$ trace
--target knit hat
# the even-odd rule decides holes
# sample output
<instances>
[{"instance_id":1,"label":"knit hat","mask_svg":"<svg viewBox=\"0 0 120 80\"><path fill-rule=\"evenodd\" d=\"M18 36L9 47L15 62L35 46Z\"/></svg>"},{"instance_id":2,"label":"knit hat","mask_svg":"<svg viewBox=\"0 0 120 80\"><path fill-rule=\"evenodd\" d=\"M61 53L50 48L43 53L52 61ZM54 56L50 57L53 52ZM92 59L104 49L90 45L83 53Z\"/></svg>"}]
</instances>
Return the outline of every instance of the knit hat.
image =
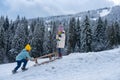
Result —
<instances>
[{"instance_id":1,"label":"knit hat","mask_svg":"<svg viewBox=\"0 0 120 80\"><path fill-rule=\"evenodd\" d=\"M30 44L27 44L25 47L26 50L29 51L31 50L31 48Z\"/></svg>"},{"instance_id":2,"label":"knit hat","mask_svg":"<svg viewBox=\"0 0 120 80\"><path fill-rule=\"evenodd\" d=\"M61 32L64 30L63 26L60 25L58 28L58 31Z\"/></svg>"}]
</instances>

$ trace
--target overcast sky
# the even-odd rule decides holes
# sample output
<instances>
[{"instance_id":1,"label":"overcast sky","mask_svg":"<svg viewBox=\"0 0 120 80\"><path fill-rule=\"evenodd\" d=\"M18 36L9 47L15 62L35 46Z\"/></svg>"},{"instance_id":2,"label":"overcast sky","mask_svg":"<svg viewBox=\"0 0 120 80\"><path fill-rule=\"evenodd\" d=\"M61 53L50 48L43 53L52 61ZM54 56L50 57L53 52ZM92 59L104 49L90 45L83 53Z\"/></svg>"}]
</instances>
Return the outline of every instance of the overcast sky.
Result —
<instances>
[{"instance_id":1,"label":"overcast sky","mask_svg":"<svg viewBox=\"0 0 120 80\"><path fill-rule=\"evenodd\" d=\"M0 0L0 15L6 16L6 14L9 18L14 19L16 18L18 14L22 17L24 16L28 18L42 17L51 16L59 15L68 14L72 14L84 11L96 9L106 7L110 7L116 5L120 5L120 0Z\"/></svg>"}]
</instances>

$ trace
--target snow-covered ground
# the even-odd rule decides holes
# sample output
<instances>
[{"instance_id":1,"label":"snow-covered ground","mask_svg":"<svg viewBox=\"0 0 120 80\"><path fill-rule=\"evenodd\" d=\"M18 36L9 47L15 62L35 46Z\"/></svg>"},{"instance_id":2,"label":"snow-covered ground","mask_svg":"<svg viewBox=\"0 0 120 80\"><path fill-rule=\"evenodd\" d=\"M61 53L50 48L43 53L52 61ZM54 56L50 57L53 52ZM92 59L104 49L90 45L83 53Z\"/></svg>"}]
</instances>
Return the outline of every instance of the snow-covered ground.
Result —
<instances>
[{"instance_id":1,"label":"snow-covered ground","mask_svg":"<svg viewBox=\"0 0 120 80\"><path fill-rule=\"evenodd\" d=\"M19 73L15 74L12 74L11 71L16 65L16 63L12 63L0 65L0 80L120 80L120 48L118 48L116 49L105 51L100 52L80 53L74 53L67 56L64 56L63 58L50 63L42 65L35 67L31 66L35 63L31 62L29 62L27 67L29 67L29 70L25 71L26 72L21 72L19 68ZM40 61L42 61L41 59Z\"/></svg>"}]
</instances>

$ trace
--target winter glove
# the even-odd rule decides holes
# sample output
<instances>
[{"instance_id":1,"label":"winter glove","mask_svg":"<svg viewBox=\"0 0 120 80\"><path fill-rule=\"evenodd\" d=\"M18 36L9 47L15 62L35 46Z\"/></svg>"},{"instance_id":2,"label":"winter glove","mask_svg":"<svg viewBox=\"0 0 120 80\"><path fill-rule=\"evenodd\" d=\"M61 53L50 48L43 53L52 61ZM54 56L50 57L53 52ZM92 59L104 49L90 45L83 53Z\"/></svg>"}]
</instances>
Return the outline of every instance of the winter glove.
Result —
<instances>
[{"instance_id":1,"label":"winter glove","mask_svg":"<svg viewBox=\"0 0 120 80\"><path fill-rule=\"evenodd\" d=\"M60 39L57 39L57 41L60 41Z\"/></svg>"},{"instance_id":2,"label":"winter glove","mask_svg":"<svg viewBox=\"0 0 120 80\"><path fill-rule=\"evenodd\" d=\"M61 34L57 35L60 37L61 37Z\"/></svg>"}]
</instances>

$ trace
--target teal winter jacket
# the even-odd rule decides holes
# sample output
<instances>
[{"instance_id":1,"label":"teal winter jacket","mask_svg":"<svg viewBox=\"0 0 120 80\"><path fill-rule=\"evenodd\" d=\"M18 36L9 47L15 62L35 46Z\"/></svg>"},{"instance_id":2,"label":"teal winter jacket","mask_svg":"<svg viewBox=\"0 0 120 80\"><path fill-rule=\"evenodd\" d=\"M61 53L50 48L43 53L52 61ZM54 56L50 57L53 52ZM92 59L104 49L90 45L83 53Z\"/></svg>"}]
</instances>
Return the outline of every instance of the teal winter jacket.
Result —
<instances>
[{"instance_id":1,"label":"teal winter jacket","mask_svg":"<svg viewBox=\"0 0 120 80\"><path fill-rule=\"evenodd\" d=\"M29 54L24 48L16 57L16 61L17 61L28 58L28 59L33 60L32 57L31 58Z\"/></svg>"}]
</instances>

